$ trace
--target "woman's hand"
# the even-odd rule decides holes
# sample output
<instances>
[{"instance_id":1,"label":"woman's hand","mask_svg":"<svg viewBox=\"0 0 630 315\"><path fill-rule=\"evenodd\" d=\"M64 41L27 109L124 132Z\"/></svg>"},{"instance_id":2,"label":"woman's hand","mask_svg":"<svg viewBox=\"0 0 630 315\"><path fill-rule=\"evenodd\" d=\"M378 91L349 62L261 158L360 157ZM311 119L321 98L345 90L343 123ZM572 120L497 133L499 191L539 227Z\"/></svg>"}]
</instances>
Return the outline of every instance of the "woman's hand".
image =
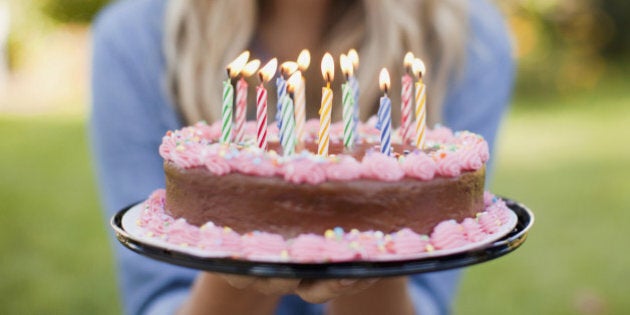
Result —
<instances>
[{"instance_id":1,"label":"woman's hand","mask_svg":"<svg viewBox=\"0 0 630 315\"><path fill-rule=\"evenodd\" d=\"M222 274L221 277L228 283L235 288L240 289L252 289L266 295L273 295L296 294L308 303L323 303L341 296L358 293L366 289L379 280L377 279L328 279L324 280L298 279L266 278Z\"/></svg>"},{"instance_id":2,"label":"woman's hand","mask_svg":"<svg viewBox=\"0 0 630 315\"><path fill-rule=\"evenodd\" d=\"M181 308L179 314L273 314L282 295L287 294L296 294L306 301L312 303L323 303L331 300L328 311L329 314L413 314L413 308L407 292L406 278L368 279L296 279L266 278L202 272L198 277L191 291L190 297Z\"/></svg>"}]
</instances>

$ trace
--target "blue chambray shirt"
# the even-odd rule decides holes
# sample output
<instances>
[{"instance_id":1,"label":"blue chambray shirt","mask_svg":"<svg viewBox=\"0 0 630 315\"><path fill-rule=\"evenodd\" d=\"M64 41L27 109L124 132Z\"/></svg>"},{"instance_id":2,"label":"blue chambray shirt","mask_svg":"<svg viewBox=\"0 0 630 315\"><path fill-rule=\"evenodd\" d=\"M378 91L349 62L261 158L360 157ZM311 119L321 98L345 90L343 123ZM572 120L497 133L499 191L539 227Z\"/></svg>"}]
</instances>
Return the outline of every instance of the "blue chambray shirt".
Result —
<instances>
[{"instance_id":1,"label":"blue chambray shirt","mask_svg":"<svg viewBox=\"0 0 630 315\"><path fill-rule=\"evenodd\" d=\"M169 100L164 84L165 63L162 50L165 0L126 0L116 2L101 12L93 26L92 106L90 130L93 154L104 208L108 218L123 207L144 199L155 189L164 187L163 162L157 151L166 130L181 128L182 124ZM445 103L444 116L445 124L456 130L469 130L483 135L492 149L499 124L509 102L513 80L514 67L508 33L502 17L486 0L471 0L466 64L462 78L451 84ZM158 262L132 252L116 242L112 232L111 238L115 248L121 296L126 314L173 314L185 299L197 271ZM424 314L445 314L450 313L461 271L456 270L411 276L410 290L417 312ZM296 296L286 296L281 301L276 314L323 314L324 306L305 303Z\"/></svg>"}]
</instances>

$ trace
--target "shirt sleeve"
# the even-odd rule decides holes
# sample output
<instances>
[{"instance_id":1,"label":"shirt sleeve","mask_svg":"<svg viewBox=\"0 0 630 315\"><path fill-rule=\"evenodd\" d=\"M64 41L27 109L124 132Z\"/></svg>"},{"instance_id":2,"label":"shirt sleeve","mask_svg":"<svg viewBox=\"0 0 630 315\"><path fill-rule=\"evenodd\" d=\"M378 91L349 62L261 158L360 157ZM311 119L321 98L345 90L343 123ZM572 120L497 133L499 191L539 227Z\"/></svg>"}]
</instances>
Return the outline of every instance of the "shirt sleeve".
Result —
<instances>
[{"instance_id":1,"label":"shirt sleeve","mask_svg":"<svg viewBox=\"0 0 630 315\"><path fill-rule=\"evenodd\" d=\"M109 8L99 16L93 28L92 91L92 107L90 123L90 132L93 154L103 205L108 218L124 207L147 198L153 190L164 187L163 162L157 151L162 137L167 130L178 126L176 115L171 106L166 103L162 87L160 69L160 40L153 40L146 30L151 25L138 26L148 21L140 21L132 14L139 11L117 5ZM112 232L111 239L115 250L121 296L126 314L168 313L180 305L197 272L156 261L136 254L116 242ZM122 6L139 5L148 1L123 1Z\"/></svg>"},{"instance_id":2,"label":"shirt sleeve","mask_svg":"<svg viewBox=\"0 0 630 315\"><path fill-rule=\"evenodd\" d=\"M507 27L497 9L485 0L474 0L469 2L470 18L470 29L464 70L460 79L456 80L447 94L443 111L444 124L454 130L468 130L482 135L487 141L492 153L501 120L504 116L510 101L514 78L514 62L512 56L511 42ZM410 292L418 314L448 314L452 312L452 307L462 272L461 270L446 271L419 275L410 277ZM487 179L492 172L493 163L492 156L487 167Z\"/></svg>"}]
</instances>

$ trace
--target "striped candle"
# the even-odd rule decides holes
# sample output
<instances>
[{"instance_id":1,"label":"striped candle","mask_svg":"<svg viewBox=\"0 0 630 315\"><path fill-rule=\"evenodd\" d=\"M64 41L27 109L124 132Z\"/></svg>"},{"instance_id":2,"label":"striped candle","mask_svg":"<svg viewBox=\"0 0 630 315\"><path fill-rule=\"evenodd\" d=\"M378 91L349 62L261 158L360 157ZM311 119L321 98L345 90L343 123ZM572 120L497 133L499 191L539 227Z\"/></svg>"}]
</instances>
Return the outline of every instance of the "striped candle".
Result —
<instances>
[{"instance_id":1,"label":"striped candle","mask_svg":"<svg viewBox=\"0 0 630 315\"><path fill-rule=\"evenodd\" d=\"M328 87L322 87L322 99L320 111L320 129L318 135L318 155L324 156L328 156L329 142L329 134L331 121L332 99L333 95L332 90Z\"/></svg>"},{"instance_id":2,"label":"striped candle","mask_svg":"<svg viewBox=\"0 0 630 315\"><path fill-rule=\"evenodd\" d=\"M348 149L352 148L354 144L355 131L354 124L354 99L351 86L348 81L347 83L342 84L343 122L344 120L344 147Z\"/></svg>"},{"instance_id":3,"label":"striped candle","mask_svg":"<svg viewBox=\"0 0 630 315\"><path fill-rule=\"evenodd\" d=\"M415 84L415 101L416 105L415 112L416 124L415 133L416 135L415 144L417 148L422 149L424 146L425 139L426 119L426 98L425 85L420 81Z\"/></svg>"},{"instance_id":4,"label":"striped candle","mask_svg":"<svg viewBox=\"0 0 630 315\"><path fill-rule=\"evenodd\" d=\"M400 133L404 144L412 143L413 139L413 135L411 127L412 109L412 89L413 87L412 78L409 74L405 74L402 78L401 101L401 122Z\"/></svg>"},{"instance_id":5,"label":"striped candle","mask_svg":"<svg viewBox=\"0 0 630 315\"><path fill-rule=\"evenodd\" d=\"M305 80L302 75L300 79L300 84L296 87L295 96L295 127L296 139L297 143L301 143L303 140L305 129L306 116L305 113Z\"/></svg>"},{"instance_id":6,"label":"striped candle","mask_svg":"<svg viewBox=\"0 0 630 315\"><path fill-rule=\"evenodd\" d=\"M257 143L259 148L263 150L267 150L267 92L262 83L257 87Z\"/></svg>"},{"instance_id":7,"label":"striped candle","mask_svg":"<svg viewBox=\"0 0 630 315\"><path fill-rule=\"evenodd\" d=\"M233 87L229 78L223 82L222 115L222 123L221 136L220 141L225 144L229 143L231 140L232 127L233 95L234 94Z\"/></svg>"},{"instance_id":8,"label":"striped candle","mask_svg":"<svg viewBox=\"0 0 630 315\"><path fill-rule=\"evenodd\" d=\"M277 110L275 118L277 122L278 130L282 130L282 107L284 100L285 95L286 97L286 80L281 76L280 76L276 79L277 95Z\"/></svg>"},{"instance_id":9,"label":"striped candle","mask_svg":"<svg viewBox=\"0 0 630 315\"><path fill-rule=\"evenodd\" d=\"M381 152L387 155L391 155L391 101L386 95L380 98L380 106L378 112L378 122L377 126L380 131Z\"/></svg>"},{"instance_id":10,"label":"striped candle","mask_svg":"<svg viewBox=\"0 0 630 315\"><path fill-rule=\"evenodd\" d=\"M359 122L359 83L355 76L353 75L348 77L348 82L350 86L352 92L353 98L353 125L352 127L354 136L355 135L357 135L357 130Z\"/></svg>"},{"instance_id":11,"label":"striped candle","mask_svg":"<svg viewBox=\"0 0 630 315\"><path fill-rule=\"evenodd\" d=\"M286 156L294 154L295 150L296 140L294 110L294 106L292 98L287 95L283 99L281 118L283 123L282 124L282 129L280 130L281 138L281 143L283 150L283 154Z\"/></svg>"},{"instance_id":12,"label":"striped candle","mask_svg":"<svg viewBox=\"0 0 630 315\"><path fill-rule=\"evenodd\" d=\"M247 97L247 93L248 85L242 76L237 82L236 87L236 115L235 120L234 131L235 135L234 140L235 143L239 143L243 142L244 138L244 126L246 118Z\"/></svg>"}]
</instances>

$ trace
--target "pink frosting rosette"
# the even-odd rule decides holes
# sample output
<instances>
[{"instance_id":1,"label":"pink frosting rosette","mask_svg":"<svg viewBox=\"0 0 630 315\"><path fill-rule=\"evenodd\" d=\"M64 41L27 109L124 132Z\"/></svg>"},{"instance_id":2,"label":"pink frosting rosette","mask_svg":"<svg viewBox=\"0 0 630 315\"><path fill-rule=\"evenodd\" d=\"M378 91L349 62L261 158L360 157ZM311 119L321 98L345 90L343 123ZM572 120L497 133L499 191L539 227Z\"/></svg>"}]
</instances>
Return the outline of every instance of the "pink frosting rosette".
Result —
<instances>
[{"instance_id":1,"label":"pink frosting rosette","mask_svg":"<svg viewBox=\"0 0 630 315\"><path fill-rule=\"evenodd\" d=\"M423 237L415 232L408 228L404 228L393 235L393 243L392 247L395 253L402 256L410 256L418 254L426 251L427 244L429 246L429 241L427 237Z\"/></svg>"},{"instance_id":2,"label":"pink frosting rosette","mask_svg":"<svg viewBox=\"0 0 630 315\"><path fill-rule=\"evenodd\" d=\"M370 179L376 179L384 181L397 181L403 178L405 174L398 162L397 159L388 156L380 152L369 152L364 157L361 163L363 177Z\"/></svg>"},{"instance_id":3,"label":"pink frosting rosette","mask_svg":"<svg viewBox=\"0 0 630 315\"><path fill-rule=\"evenodd\" d=\"M467 145L457 150L457 154L459 157L461 166L463 170L473 171L478 170L483 166L483 162L477 149L471 145Z\"/></svg>"},{"instance_id":4,"label":"pink frosting rosette","mask_svg":"<svg viewBox=\"0 0 630 315\"><path fill-rule=\"evenodd\" d=\"M440 223L435 227L432 233L430 238L433 245L436 249L448 249L460 247L469 243L465 236L463 227L459 224L453 220L448 220Z\"/></svg>"},{"instance_id":5,"label":"pink frosting rosette","mask_svg":"<svg viewBox=\"0 0 630 315\"><path fill-rule=\"evenodd\" d=\"M259 259L269 260L268 259L276 260L280 258L283 251L286 250L286 244L281 235L264 232L253 232L242 236L242 253L247 257L254 260Z\"/></svg>"},{"instance_id":6,"label":"pink frosting rosette","mask_svg":"<svg viewBox=\"0 0 630 315\"><path fill-rule=\"evenodd\" d=\"M444 143L453 142L454 137L453 133L451 129L440 125L441 126L436 126L432 129L427 130L427 140L434 141L432 142Z\"/></svg>"},{"instance_id":7,"label":"pink frosting rosette","mask_svg":"<svg viewBox=\"0 0 630 315\"><path fill-rule=\"evenodd\" d=\"M337 262L344 261L350 261L356 258L359 254L348 246L348 243L342 240L326 239L325 241L326 245L325 249L323 253L327 261Z\"/></svg>"},{"instance_id":8,"label":"pink frosting rosette","mask_svg":"<svg viewBox=\"0 0 630 315\"><path fill-rule=\"evenodd\" d=\"M353 242L357 244L357 250L360 256L365 259L373 259L377 258L384 253L384 241L382 237L377 237L374 231L367 231L369 232L364 232L351 239L351 244Z\"/></svg>"},{"instance_id":9,"label":"pink frosting rosette","mask_svg":"<svg viewBox=\"0 0 630 315\"><path fill-rule=\"evenodd\" d=\"M483 240L487 236L478 222L474 219L470 218L465 218L461 224L464 230L464 233L467 239L471 242L477 242Z\"/></svg>"},{"instance_id":10,"label":"pink frosting rosette","mask_svg":"<svg viewBox=\"0 0 630 315\"><path fill-rule=\"evenodd\" d=\"M437 166L434 160L426 154L418 151L415 151L405 156L401 166L405 173L409 177L416 178L427 181L433 179L437 168Z\"/></svg>"},{"instance_id":11,"label":"pink frosting rosette","mask_svg":"<svg viewBox=\"0 0 630 315\"><path fill-rule=\"evenodd\" d=\"M204 156L204 164L207 169L212 173L219 176L224 175L231 172L231 168L227 160L223 157L216 154L211 153Z\"/></svg>"},{"instance_id":12,"label":"pink frosting rosette","mask_svg":"<svg viewBox=\"0 0 630 315\"><path fill-rule=\"evenodd\" d=\"M313 234L303 234L294 239L293 240L289 248L289 253L291 258L297 261L304 262L319 262L325 260L322 254L326 247L326 243L325 239L321 236Z\"/></svg>"},{"instance_id":13,"label":"pink frosting rosette","mask_svg":"<svg viewBox=\"0 0 630 315\"><path fill-rule=\"evenodd\" d=\"M360 177L362 171L361 164L357 160L352 157L348 156L340 156L338 160L330 162L325 164L325 170L327 178L331 180L343 181L356 179Z\"/></svg>"},{"instance_id":14,"label":"pink frosting rosette","mask_svg":"<svg viewBox=\"0 0 630 315\"><path fill-rule=\"evenodd\" d=\"M324 182L326 179L326 172L322 164L316 161L314 161L308 158L297 158L289 161L284 164L283 170L284 179L295 184L305 183L312 184L318 184Z\"/></svg>"},{"instance_id":15,"label":"pink frosting rosette","mask_svg":"<svg viewBox=\"0 0 630 315\"><path fill-rule=\"evenodd\" d=\"M196 246L200 238L200 234L198 228L187 223L185 219L180 218L176 220L171 224L166 232L167 236L167 241L172 244L178 245L189 246Z\"/></svg>"},{"instance_id":16,"label":"pink frosting rosette","mask_svg":"<svg viewBox=\"0 0 630 315\"><path fill-rule=\"evenodd\" d=\"M478 216L478 221L483 230L487 233L490 234L496 233L500 228L502 224L501 219L496 216L495 214L487 211L485 211Z\"/></svg>"},{"instance_id":17,"label":"pink frosting rosette","mask_svg":"<svg viewBox=\"0 0 630 315\"><path fill-rule=\"evenodd\" d=\"M455 177L461 174L461 165L458 154L454 152L445 150L441 150L435 153L434 158L436 158L437 174L446 177Z\"/></svg>"}]
</instances>

